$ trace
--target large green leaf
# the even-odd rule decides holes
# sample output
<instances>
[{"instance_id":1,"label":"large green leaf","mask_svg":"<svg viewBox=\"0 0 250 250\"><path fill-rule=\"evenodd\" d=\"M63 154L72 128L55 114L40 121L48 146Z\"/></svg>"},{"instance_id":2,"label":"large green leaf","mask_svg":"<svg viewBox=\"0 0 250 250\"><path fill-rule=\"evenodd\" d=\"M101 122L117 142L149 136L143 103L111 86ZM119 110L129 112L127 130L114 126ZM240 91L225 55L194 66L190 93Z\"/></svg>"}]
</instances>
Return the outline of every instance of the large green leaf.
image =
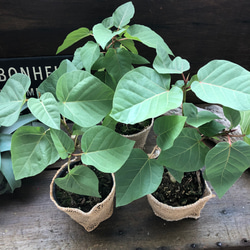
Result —
<instances>
[{"instance_id":1,"label":"large green leaf","mask_svg":"<svg viewBox=\"0 0 250 250\"><path fill-rule=\"evenodd\" d=\"M99 181L97 177L93 171L86 166L82 165L78 165L80 166L75 166L65 177L57 178L55 180L56 185L57 185L61 188L69 192L75 193L81 195L92 196L97 197L101 197L98 190L99 188Z\"/></svg>"},{"instance_id":2,"label":"large green leaf","mask_svg":"<svg viewBox=\"0 0 250 250\"><path fill-rule=\"evenodd\" d=\"M127 33L125 33L125 36L130 39L136 40L141 42L149 47L157 49L157 46L161 46L168 54L173 55L172 51L170 49L166 43L164 41L161 36L160 36L155 32L148 27L144 26L145 25L133 24L135 25L131 25L127 30Z\"/></svg>"},{"instance_id":3,"label":"large green leaf","mask_svg":"<svg viewBox=\"0 0 250 250\"><path fill-rule=\"evenodd\" d=\"M43 123L49 127L56 129L60 129L60 113L58 108L58 104L53 94L48 92L48 93L43 94L39 99L34 98L30 98L28 101L28 106L33 115L39 120Z\"/></svg>"},{"instance_id":4,"label":"large green leaf","mask_svg":"<svg viewBox=\"0 0 250 250\"><path fill-rule=\"evenodd\" d=\"M229 143L225 142L218 143L214 148L210 150L206 157L205 163L206 167L206 172L205 170L206 177L213 187L219 198L221 198L236 181L242 174L250 165L250 145L249 145L243 141L238 141L230 145Z\"/></svg>"},{"instance_id":5,"label":"large green leaf","mask_svg":"<svg viewBox=\"0 0 250 250\"><path fill-rule=\"evenodd\" d=\"M165 74L181 74L186 71L190 69L190 65L188 61L179 57L175 57L173 60L173 61L170 59L168 51L164 50L166 49L159 45L157 47L157 55L153 63L153 66L158 73Z\"/></svg>"},{"instance_id":6,"label":"large green leaf","mask_svg":"<svg viewBox=\"0 0 250 250\"><path fill-rule=\"evenodd\" d=\"M215 60L210 62L199 70L197 75L199 80L192 83L191 88L197 96L202 100L209 103L216 103L237 110L241 111L250 109L250 72L238 65L228 61L222 60Z\"/></svg>"},{"instance_id":7,"label":"large green leaf","mask_svg":"<svg viewBox=\"0 0 250 250\"><path fill-rule=\"evenodd\" d=\"M131 18L134 16L135 10L132 2L130 1L120 6L114 11L113 15L112 15L115 27L116 27L119 29L120 29L129 23Z\"/></svg>"},{"instance_id":8,"label":"large green leaf","mask_svg":"<svg viewBox=\"0 0 250 250\"><path fill-rule=\"evenodd\" d=\"M0 93L0 126L10 126L15 123L18 119L21 109L26 100L26 93L31 83L30 78L26 75L19 73L12 75L7 81L2 89Z\"/></svg>"},{"instance_id":9,"label":"large green leaf","mask_svg":"<svg viewBox=\"0 0 250 250\"><path fill-rule=\"evenodd\" d=\"M21 180L15 180L15 178L13 172L11 158L10 152L3 152L5 153L1 153L0 158L0 172L2 172L8 183L11 189L11 193L12 192L17 188L21 187Z\"/></svg>"},{"instance_id":10,"label":"large green leaf","mask_svg":"<svg viewBox=\"0 0 250 250\"><path fill-rule=\"evenodd\" d=\"M157 135L157 144L163 151L173 146L174 141L178 136L181 132L185 124L186 118L187 117L181 116L164 116L155 120L154 125L154 131Z\"/></svg>"},{"instance_id":11,"label":"large green leaf","mask_svg":"<svg viewBox=\"0 0 250 250\"><path fill-rule=\"evenodd\" d=\"M45 131L43 127L23 126L25 127L21 127L13 134L11 144L11 157L13 165L13 169L16 180L36 175L43 171L46 167L54 162L59 159L59 156L51 138L49 131Z\"/></svg>"},{"instance_id":12,"label":"large green leaf","mask_svg":"<svg viewBox=\"0 0 250 250\"><path fill-rule=\"evenodd\" d=\"M205 157L209 149L206 145L202 142L201 137L197 130L192 128L184 128L181 133L176 139L173 146L165 151L161 152L161 153L158 159L159 163L164 165L168 169L173 169L180 172L186 172L195 171L201 169L204 165L205 161Z\"/></svg>"},{"instance_id":13,"label":"large green leaf","mask_svg":"<svg viewBox=\"0 0 250 250\"><path fill-rule=\"evenodd\" d=\"M77 49L74 54L74 58L72 62L78 69L86 68L86 71L90 72L92 67L97 60L100 56L100 49L99 45L92 41L88 41L84 46Z\"/></svg>"},{"instance_id":14,"label":"large green leaf","mask_svg":"<svg viewBox=\"0 0 250 250\"><path fill-rule=\"evenodd\" d=\"M119 171L115 174L116 182L116 206L122 206L127 204L148 194L153 193L157 189L161 182L163 173L163 166L157 163L156 159L149 159L146 153L139 149L133 149L133 150L129 158Z\"/></svg>"},{"instance_id":15,"label":"large green leaf","mask_svg":"<svg viewBox=\"0 0 250 250\"><path fill-rule=\"evenodd\" d=\"M197 128L198 127L215 119L220 119L220 117L209 111L202 111L198 112L198 110L196 106L194 104L190 103L183 103L183 112L186 117L187 115L187 121L186 119L187 124L188 124Z\"/></svg>"},{"instance_id":16,"label":"large green leaf","mask_svg":"<svg viewBox=\"0 0 250 250\"><path fill-rule=\"evenodd\" d=\"M51 129L51 137L58 152L60 156L60 158L65 159L69 156L68 155L73 153L75 149L74 143L72 139L63 131L61 130Z\"/></svg>"},{"instance_id":17,"label":"large green leaf","mask_svg":"<svg viewBox=\"0 0 250 250\"><path fill-rule=\"evenodd\" d=\"M73 31L68 34L65 39L62 45L59 46L56 53L57 54L69 47L78 41L90 35L91 33L92 32L88 30L90 29L84 28L80 28L78 29Z\"/></svg>"},{"instance_id":18,"label":"large green leaf","mask_svg":"<svg viewBox=\"0 0 250 250\"><path fill-rule=\"evenodd\" d=\"M111 129L103 126L95 126L86 131L82 137L81 146L84 153L81 158L82 162L87 165L93 165L99 170L103 172L112 173L117 171L125 162L129 156L135 142L124 137L118 134Z\"/></svg>"},{"instance_id":19,"label":"large green leaf","mask_svg":"<svg viewBox=\"0 0 250 250\"><path fill-rule=\"evenodd\" d=\"M106 85L97 78L89 73L84 71L79 70L73 72L65 73L59 80L57 86L57 97L60 102L59 105L59 110L61 111L62 115L71 120L77 124L83 127L89 127L94 125L98 123L110 112L111 108L113 95L113 91Z\"/></svg>"},{"instance_id":20,"label":"large green leaf","mask_svg":"<svg viewBox=\"0 0 250 250\"><path fill-rule=\"evenodd\" d=\"M109 74L110 75L112 76L117 83L125 73L126 73L132 69L132 59L130 55L130 52L123 48L114 49L112 48L110 49L109 49L105 56L104 61L104 66Z\"/></svg>"},{"instance_id":21,"label":"large green leaf","mask_svg":"<svg viewBox=\"0 0 250 250\"><path fill-rule=\"evenodd\" d=\"M181 104L183 96L182 90L175 86L170 89L170 76L166 75L161 75L152 69L145 67L139 67L125 74L119 82L114 96L113 104L113 108L110 116L120 122L134 124L150 118L156 117L166 112L171 109L177 108Z\"/></svg>"},{"instance_id":22,"label":"large green leaf","mask_svg":"<svg viewBox=\"0 0 250 250\"><path fill-rule=\"evenodd\" d=\"M241 114L241 118L240 125L242 133L246 135L250 135L250 111L242 111ZM250 144L250 138L245 136L243 139L249 144Z\"/></svg>"},{"instance_id":23,"label":"large green leaf","mask_svg":"<svg viewBox=\"0 0 250 250\"><path fill-rule=\"evenodd\" d=\"M77 69L74 64L70 61L66 59L62 61L59 66L58 69L51 73L48 78L45 79L39 86L37 90L40 94L44 94L44 93L48 92L52 93L56 98L56 88L58 80L64 73L73 71Z\"/></svg>"}]
</instances>

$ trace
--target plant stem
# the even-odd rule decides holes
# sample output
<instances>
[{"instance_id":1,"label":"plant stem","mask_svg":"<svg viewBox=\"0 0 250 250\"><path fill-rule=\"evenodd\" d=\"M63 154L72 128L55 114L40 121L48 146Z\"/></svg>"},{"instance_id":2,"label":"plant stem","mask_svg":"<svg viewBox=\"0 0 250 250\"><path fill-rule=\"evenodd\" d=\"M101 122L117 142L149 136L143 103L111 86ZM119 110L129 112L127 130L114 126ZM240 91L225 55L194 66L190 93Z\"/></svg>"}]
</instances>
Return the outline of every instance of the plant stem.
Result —
<instances>
[{"instance_id":1,"label":"plant stem","mask_svg":"<svg viewBox=\"0 0 250 250\"><path fill-rule=\"evenodd\" d=\"M160 149L157 144L153 149L149 155L149 158L152 159L154 154L156 150L159 150L160 152ZM157 156L158 156L158 155L157 154Z\"/></svg>"},{"instance_id":2,"label":"plant stem","mask_svg":"<svg viewBox=\"0 0 250 250\"><path fill-rule=\"evenodd\" d=\"M176 183L176 180L172 174L168 171L167 174L168 174L170 179L172 183Z\"/></svg>"},{"instance_id":3,"label":"plant stem","mask_svg":"<svg viewBox=\"0 0 250 250\"><path fill-rule=\"evenodd\" d=\"M67 123L65 119L65 118L64 116L61 120L61 123L64 127L70 136L72 135L72 132Z\"/></svg>"}]
</instances>

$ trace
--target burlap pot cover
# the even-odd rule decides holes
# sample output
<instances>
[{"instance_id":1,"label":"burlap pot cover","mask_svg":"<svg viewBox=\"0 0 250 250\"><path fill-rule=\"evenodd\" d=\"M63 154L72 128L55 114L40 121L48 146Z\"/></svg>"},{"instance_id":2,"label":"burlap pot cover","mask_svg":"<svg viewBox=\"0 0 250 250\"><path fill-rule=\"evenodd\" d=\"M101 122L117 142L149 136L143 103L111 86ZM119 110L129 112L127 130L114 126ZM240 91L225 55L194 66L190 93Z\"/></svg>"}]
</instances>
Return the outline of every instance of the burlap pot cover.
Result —
<instances>
[{"instance_id":1,"label":"burlap pot cover","mask_svg":"<svg viewBox=\"0 0 250 250\"><path fill-rule=\"evenodd\" d=\"M189 205L177 207L173 207L166 204L160 202L151 194L147 195L147 199L155 214L157 216L167 221L177 221L186 218L192 218L197 219L200 217L200 213L202 209L205 205L207 201L215 196L211 191L209 187L205 181L205 188L204 192L203 197L194 203Z\"/></svg>"},{"instance_id":2,"label":"burlap pot cover","mask_svg":"<svg viewBox=\"0 0 250 250\"><path fill-rule=\"evenodd\" d=\"M114 206L115 188L115 178L113 174L112 173L113 182L113 186L111 191L109 195L102 202L95 205L90 211L86 213L81 210L76 208L72 208L68 207L69 208L62 207L58 204L54 196L54 190L55 186L54 182L57 177L66 166L67 168L67 163L66 163L59 169L53 178L51 183L50 186L50 198L54 203L58 209L64 212L70 216L70 217L81 225L85 228L85 230L89 232L94 230L101 222L107 219L112 216Z\"/></svg>"},{"instance_id":3,"label":"burlap pot cover","mask_svg":"<svg viewBox=\"0 0 250 250\"><path fill-rule=\"evenodd\" d=\"M134 140L135 142L134 148L138 148L143 149L147 139L149 133L153 125L154 121L153 117L151 123L151 124L143 130L135 134L129 135L122 135L125 137L131 140Z\"/></svg>"}]
</instances>

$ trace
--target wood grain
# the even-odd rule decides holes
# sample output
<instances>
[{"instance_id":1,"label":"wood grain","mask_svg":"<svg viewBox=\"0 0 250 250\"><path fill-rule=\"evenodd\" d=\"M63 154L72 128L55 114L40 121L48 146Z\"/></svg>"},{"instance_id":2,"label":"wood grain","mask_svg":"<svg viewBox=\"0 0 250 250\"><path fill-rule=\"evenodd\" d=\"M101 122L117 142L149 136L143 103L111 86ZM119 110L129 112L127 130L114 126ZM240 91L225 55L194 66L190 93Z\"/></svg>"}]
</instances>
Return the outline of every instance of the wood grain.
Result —
<instances>
[{"instance_id":1,"label":"wood grain","mask_svg":"<svg viewBox=\"0 0 250 250\"><path fill-rule=\"evenodd\" d=\"M250 70L249 48L250 32L250 17L249 13L250 7L250 2L246 0L180 0L176 1L172 0L133 0L136 10L136 14L132 22L147 25L160 34L170 46L174 53L187 59L191 62L192 72L196 72L198 68L213 59L226 59L237 63ZM25 0L21 1L15 0L10 1L6 0L0 0L0 32L1 36L0 43L0 57L16 57L31 56L54 55L57 48L69 32L80 27L87 27L92 29L93 25L101 21L106 17L110 16L114 9L126 1L122 0L112 1L105 0L101 1L93 0L74 0L70 1L60 0L39 0L33 1ZM151 59L155 56L153 51L144 47L140 48L140 52ZM75 48L81 45L81 42L75 46L65 51L64 54L72 54Z\"/></svg>"}]
</instances>

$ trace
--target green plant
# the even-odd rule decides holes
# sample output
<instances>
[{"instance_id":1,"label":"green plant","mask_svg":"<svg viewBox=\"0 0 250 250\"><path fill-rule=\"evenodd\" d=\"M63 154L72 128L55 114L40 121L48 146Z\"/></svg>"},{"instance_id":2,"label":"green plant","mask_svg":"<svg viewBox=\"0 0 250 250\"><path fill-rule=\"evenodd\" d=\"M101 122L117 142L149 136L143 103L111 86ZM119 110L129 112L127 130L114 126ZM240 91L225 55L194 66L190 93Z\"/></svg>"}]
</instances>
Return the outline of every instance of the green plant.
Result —
<instances>
[{"instance_id":1,"label":"green plant","mask_svg":"<svg viewBox=\"0 0 250 250\"><path fill-rule=\"evenodd\" d=\"M27 99L25 94L30 84L29 78L19 76L15 83L8 81L0 94L0 106L1 110L0 125L8 120L14 123L18 117L22 106L26 102L31 113L48 128L42 126L36 127L24 126L18 129L12 137L11 150L14 175L17 180L25 177L34 176L59 159L68 159L69 164L72 159L81 159L82 164L71 169L68 163L68 174L63 178L58 178L55 183L64 189L76 193L85 195L98 196L98 182L95 174L86 165L92 165L102 172L111 173L116 172L127 160L133 147L134 142L125 138L114 131L116 121L109 116L112 106L114 91L118 82L124 74L132 70L136 64L147 64L147 60L138 54L133 41L138 40L149 47L155 47L155 41L162 45L170 54L171 52L160 36L145 26L141 25L127 26L134 14L134 6L130 1L117 8L111 17L107 18L93 27L92 31L86 28L81 28L70 33L58 49L57 54L84 37L90 36L91 40L86 42L84 46L76 50L72 62L68 60L62 61L58 69L51 74L38 88L38 97ZM102 120L104 125L98 125Z\"/></svg>"},{"instance_id":2,"label":"green plant","mask_svg":"<svg viewBox=\"0 0 250 250\"><path fill-rule=\"evenodd\" d=\"M178 57L171 57L168 52L158 44L156 49L157 54L153 64L154 69L142 66L130 71L122 77L117 86L113 101L112 117L120 122L133 124L149 118L161 116L155 119L154 130L157 136L157 145L162 149L158 159L150 159L142 150L134 149L123 167L116 173L117 187L117 206L124 205L147 194L155 192L161 181L164 165L178 182L182 181L184 172L196 171L205 167L205 177L211 184L220 199L250 165L249 122L250 98L250 72L235 63L223 60L214 60L203 66L189 81L189 74L183 74L190 69L188 61ZM215 120L220 118L208 111L199 112L194 104L186 102L186 95L188 91L192 91L202 100L207 103L219 104L223 106L224 115L231 123L230 127L226 128ZM232 143L230 138L234 136L232 132L240 122L243 134L239 136L247 139ZM215 139L219 136L224 136L228 141L218 143L211 150L204 142L211 137ZM162 116L164 113L180 105L182 109L182 115ZM180 74L180 80L173 84L171 82L170 74Z\"/></svg>"},{"instance_id":3,"label":"green plant","mask_svg":"<svg viewBox=\"0 0 250 250\"><path fill-rule=\"evenodd\" d=\"M21 180L15 180L15 178L13 172L11 157L11 143L12 135L16 130L22 126L27 125L35 125L34 122L37 119L31 114L22 114L14 123L7 120L1 125L5 125L0 127L0 194L3 194L9 192L14 192L15 189L21 187ZM10 81L15 81L18 76L17 74L16 76L12 76L9 80ZM27 105L24 105L20 111L24 111L27 107Z\"/></svg>"}]
</instances>

